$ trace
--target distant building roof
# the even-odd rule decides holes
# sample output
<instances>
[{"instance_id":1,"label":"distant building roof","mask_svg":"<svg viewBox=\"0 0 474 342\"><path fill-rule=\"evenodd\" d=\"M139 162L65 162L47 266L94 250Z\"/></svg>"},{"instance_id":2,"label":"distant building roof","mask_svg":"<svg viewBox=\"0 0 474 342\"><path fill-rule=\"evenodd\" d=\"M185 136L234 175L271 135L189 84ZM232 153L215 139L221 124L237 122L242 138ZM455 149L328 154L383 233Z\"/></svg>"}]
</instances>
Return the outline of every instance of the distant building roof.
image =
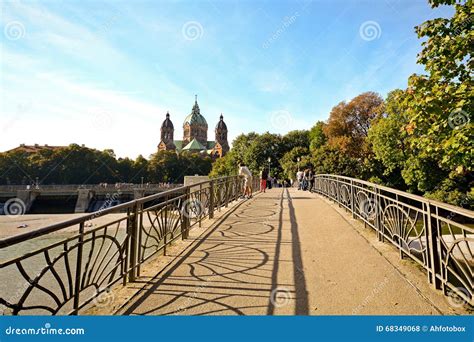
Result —
<instances>
[{"instance_id":1,"label":"distant building roof","mask_svg":"<svg viewBox=\"0 0 474 342\"><path fill-rule=\"evenodd\" d=\"M173 125L172 121L170 120L170 116L169 112L167 112L166 117L166 118L162 124L161 128L174 128Z\"/></svg>"},{"instance_id":2,"label":"distant building roof","mask_svg":"<svg viewBox=\"0 0 474 342\"><path fill-rule=\"evenodd\" d=\"M191 114L187 115L184 121L183 126L187 124L198 124L202 125L207 126L207 122L203 115L200 114L200 109L196 99L194 106L193 106Z\"/></svg>"},{"instance_id":3,"label":"distant building roof","mask_svg":"<svg viewBox=\"0 0 474 342\"><path fill-rule=\"evenodd\" d=\"M194 139L186 145L182 150L185 151L185 150L190 151L199 151L206 150L206 146L205 148L200 142L195 139Z\"/></svg>"},{"instance_id":4,"label":"distant building roof","mask_svg":"<svg viewBox=\"0 0 474 342\"><path fill-rule=\"evenodd\" d=\"M227 130L227 127L223 119L223 117L222 113L221 113L219 122L217 123L216 128L216 129Z\"/></svg>"},{"instance_id":5,"label":"distant building roof","mask_svg":"<svg viewBox=\"0 0 474 342\"><path fill-rule=\"evenodd\" d=\"M34 153L38 152L42 150L56 150L68 147L66 146L52 146L45 144L46 145L41 145L37 144L31 145L21 144L21 145L15 148L5 151L5 153L10 152L15 152L19 151L27 153Z\"/></svg>"},{"instance_id":6,"label":"distant building roof","mask_svg":"<svg viewBox=\"0 0 474 342\"><path fill-rule=\"evenodd\" d=\"M180 152L185 149L185 147L189 145L191 142L184 146L183 145L183 140L173 140L174 144L176 147L176 151L179 152ZM215 147L216 143L215 141L207 141L206 146L204 146L203 145L198 142L204 148L202 149L211 150Z\"/></svg>"}]
</instances>

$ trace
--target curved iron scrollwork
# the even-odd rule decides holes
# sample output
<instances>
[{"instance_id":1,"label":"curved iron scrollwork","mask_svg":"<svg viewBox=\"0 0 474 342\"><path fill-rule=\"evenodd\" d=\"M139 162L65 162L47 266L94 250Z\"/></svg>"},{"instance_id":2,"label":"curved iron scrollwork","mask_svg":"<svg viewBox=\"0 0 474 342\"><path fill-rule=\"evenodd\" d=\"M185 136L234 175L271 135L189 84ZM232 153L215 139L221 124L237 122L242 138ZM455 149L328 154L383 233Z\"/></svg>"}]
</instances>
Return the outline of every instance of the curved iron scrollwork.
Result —
<instances>
[{"instance_id":1,"label":"curved iron scrollwork","mask_svg":"<svg viewBox=\"0 0 474 342\"><path fill-rule=\"evenodd\" d=\"M140 261L143 261L163 248L166 243L165 239L172 240L181 233L183 210L181 203L181 199L177 199L167 204L149 208L144 211L144 221L141 226L141 238L140 242L141 246L141 252Z\"/></svg>"},{"instance_id":2,"label":"curved iron scrollwork","mask_svg":"<svg viewBox=\"0 0 474 342\"><path fill-rule=\"evenodd\" d=\"M396 204L390 204L383 209L382 218L382 228L386 234L390 236L393 242L406 252L420 258L424 265L428 262L425 257L426 246L425 231L422 221L420 222L421 215L417 212L412 213L410 209L405 209L401 206Z\"/></svg>"},{"instance_id":3,"label":"curved iron scrollwork","mask_svg":"<svg viewBox=\"0 0 474 342\"><path fill-rule=\"evenodd\" d=\"M351 197L351 193L349 188L346 184L342 184L340 187L340 203L347 207L350 207L352 199Z\"/></svg>"},{"instance_id":4,"label":"curved iron scrollwork","mask_svg":"<svg viewBox=\"0 0 474 342\"><path fill-rule=\"evenodd\" d=\"M84 234L84 239L71 238L12 262L10 268L14 267L25 282L25 286L15 293L9 301L1 297L0 302L15 315L22 313L41 315L42 314L66 314L74 312L73 301L79 294L83 294L87 297L81 299L86 303L123 277L124 253L128 239L124 231L123 220L117 223L93 230ZM26 265L30 263L39 264L42 256L44 267L28 271ZM83 255L80 270L77 266L79 249L82 249ZM10 269L12 276L14 271Z\"/></svg>"},{"instance_id":5,"label":"curved iron scrollwork","mask_svg":"<svg viewBox=\"0 0 474 342\"><path fill-rule=\"evenodd\" d=\"M467 301L473 301L474 285L474 262L473 258L474 248L474 233L468 234L466 229L460 225L450 220L444 220L441 225L441 229L446 234L442 234L439 239L442 258L441 263L443 272L442 276L445 283L450 292L454 292L458 296Z\"/></svg>"},{"instance_id":6,"label":"curved iron scrollwork","mask_svg":"<svg viewBox=\"0 0 474 342\"><path fill-rule=\"evenodd\" d=\"M5 256L0 262L0 314L77 314L120 281L134 281L139 274L141 264L180 236L184 239L193 223L200 222L221 207L238 198L242 192L242 179L237 176L231 176L173 189L135 200L48 227L19 236L0 240L1 252L11 258L5 261ZM106 218L99 225L96 221L99 217ZM39 245L32 244L32 240L39 241Z\"/></svg>"},{"instance_id":7,"label":"curved iron scrollwork","mask_svg":"<svg viewBox=\"0 0 474 342\"><path fill-rule=\"evenodd\" d=\"M408 256L425 268L433 284L447 293L453 293L471 305L474 305L474 213L468 210L429 200L425 198L368 182L343 176L321 174L316 176L313 191L337 202L352 213L353 217L361 220L367 225L376 230L378 237L382 240L388 240L399 249L401 256Z\"/></svg>"}]
</instances>

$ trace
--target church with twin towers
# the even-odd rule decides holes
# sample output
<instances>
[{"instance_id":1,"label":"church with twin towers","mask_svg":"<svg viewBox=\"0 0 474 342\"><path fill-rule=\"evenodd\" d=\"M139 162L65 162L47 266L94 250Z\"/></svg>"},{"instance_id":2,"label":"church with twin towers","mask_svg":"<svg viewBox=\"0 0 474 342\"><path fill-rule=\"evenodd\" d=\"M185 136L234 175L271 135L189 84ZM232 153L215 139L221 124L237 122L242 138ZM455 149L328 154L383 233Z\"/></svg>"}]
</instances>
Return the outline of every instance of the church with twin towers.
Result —
<instances>
[{"instance_id":1,"label":"church with twin towers","mask_svg":"<svg viewBox=\"0 0 474 342\"><path fill-rule=\"evenodd\" d=\"M209 155L213 158L219 158L224 156L229 150L229 146L227 138L228 130L221 114L215 129L215 141L208 141L208 125L205 117L201 114L196 95L194 105L190 114L185 119L183 125L183 140L174 140L174 126L171 120L169 112L166 114L166 118L161 125L161 140L158 146L158 151L172 150L178 153L185 152L191 152L205 154Z\"/></svg>"}]
</instances>

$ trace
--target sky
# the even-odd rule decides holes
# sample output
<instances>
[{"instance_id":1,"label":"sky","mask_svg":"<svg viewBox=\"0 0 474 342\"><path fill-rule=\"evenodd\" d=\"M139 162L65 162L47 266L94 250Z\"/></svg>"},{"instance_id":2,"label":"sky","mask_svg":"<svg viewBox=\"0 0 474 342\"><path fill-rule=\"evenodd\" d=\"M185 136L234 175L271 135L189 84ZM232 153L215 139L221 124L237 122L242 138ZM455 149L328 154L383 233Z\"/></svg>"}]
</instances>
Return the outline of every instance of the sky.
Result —
<instances>
[{"instance_id":1,"label":"sky","mask_svg":"<svg viewBox=\"0 0 474 342\"><path fill-rule=\"evenodd\" d=\"M208 140L214 140L214 129L222 112L229 130L229 142L241 133L270 131L283 134L294 129L309 129L317 120L327 120L332 107L367 91L374 91L385 97L390 90L406 87L409 75L423 72L422 66L416 64L416 55L421 49L421 41L417 38L414 27L431 18L451 16L453 12L449 7L431 8L426 0L365 0L245 1L217 0L191 1L14 1L0 0L0 152L23 144L66 145L76 143L99 149L113 149L118 157L148 156L156 151L160 138L160 127L168 110L175 127L175 139L182 139L182 121L191 111L196 93L201 111L209 125Z\"/></svg>"}]
</instances>

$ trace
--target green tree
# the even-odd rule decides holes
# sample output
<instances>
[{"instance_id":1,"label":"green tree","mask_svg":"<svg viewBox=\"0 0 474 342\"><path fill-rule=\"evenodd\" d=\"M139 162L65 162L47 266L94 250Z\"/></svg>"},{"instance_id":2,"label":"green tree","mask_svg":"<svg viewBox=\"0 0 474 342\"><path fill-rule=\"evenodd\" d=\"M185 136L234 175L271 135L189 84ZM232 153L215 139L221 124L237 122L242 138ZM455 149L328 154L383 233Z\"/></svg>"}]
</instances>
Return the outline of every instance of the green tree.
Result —
<instances>
[{"instance_id":1,"label":"green tree","mask_svg":"<svg viewBox=\"0 0 474 342\"><path fill-rule=\"evenodd\" d=\"M297 146L290 151L284 154L280 161L283 171L283 176L287 179L295 179L296 172L300 169L304 169L310 166L311 163L309 153L309 149L306 147ZM298 163L298 158L301 160Z\"/></svg>"},{"instance_id":2,"label":"green tree","mask_svg":"<svg viewBox=\"0 0 474 342\"><path fill-rule=\"evenodd\" d=\"M306 130L295 130L287 133L283 138L284 150L289 151L296 147L300 147L309 148L310 142L310 132Z\"/></svg>"},{"instance_id":3,"label":"green tree","mask_svg":"<svg viewBox=\"0 0 474 342\"><path fill-rule=\"evenodd\" d=\"M373 121L368 134L368 141L374 154L375 161L368 160L365 166L370 169L366 172L370 175L368 178L385 184L386 185L402 189L406 189L406 184L402 177L401 172L405 168L408 157L411 153L409 137L407 130L408 120L406 111L406 107L403 103L406 95L403 90L398 89L389 93L385 101L384 112L381 116Z\"/></svg>"},{"instance_id":4,"label":"green tree","mask_svg":"<svg viewBox=\"0 0 474 342\"><path fill-rule=\"evenodd\" d=\"M148 177L151 182L156 182L184 183L184 176L203 175L208 175L211 170L211 158L208 156L204 156L194 153L186 153L178 154L174 151L159 151L151 156L151 158L148 164Z\"/></svg>"},{"instance_id":5,"label":"green tree","mask_svg":"<svg viewBox=\"0 0 474 342\"><path fill-rule=\"evenodd\" d=\"M324 133L324 129L325 123L321 121L318 121L311 129L309 132L310 148L312 150L314 150L322 146L327 142L327 138L325 134Z\"/></svg>"},{"instance_id":6,"label":"green tree","mask_svg":"<svg viewBox=\"0 0 474 342\"><path fill-rule=\"evenodd\" d=\"M360 161L355 158L349 157L341 150L336 147L326 144L317 149L312 151L310 160L316 174L322 174L326 173L353 177L357 178L360 174Z\"/></svg>"},{"instance_id":7,"label":"green tree","mask_svg":"<svg viewBox=\"0 0 474 342\"><path fill-rule=\"evenodd\" d=\"M232 145L232 151L233 155L232 156L237 165L241 162L245 162L245 155L249 145L258 137L258 133L252 132L247 134L242 134L236 137L233 142Z\"/></svg>"},{"instance_id":8,"label":"green tree","mask_svg":"<svg viewBox=\"0 0 474 342\"><path fill-rule=\"evenodd\" d=\"M418 55L418 63L424 65L427 74L413 74L409 80L409 86L405 100L409 122L410 143L413 152L407 160L408 167L403 173L406 181L428 195L460 205L473 200L468 197L472 192L474 141L474 133L472 119L474 91L472 77L474 64L472 57L474 43L472 29L472 0L465 1L445 0L430 0L431 6L450 5L454 7L454 15L450 18L438 18L427 21L415 28L419 38L424 39L422 52ZM457 192L459 196L449 195L445 192Z\"/></svg>"},{"instance_id":9,"label":"green tree","mask_svg":"<svg viewBox=\"0 0 474 342\"><path fill-rule=\"evenodd\" d=\"M209 175L210 177L214 178L218 177L236 175L238 169L238 165L235 160L234 153L232 149L230 152L225 155L225 156L214 161L212 165L212 169Z\"/></svg>"},{"instance_id":10,"label":"green tree","mask_svg":"<svg viewBox=\"0 0 474 342\"><path fill-rule=\"evenodd\" d=\"M244 161L249 167L254 174L258 174L263 167L267 167L269 165L268 158L270 158L270 169L272 175L279 175L282 170L279 161L285 151L285 147L282 136L277 134L272 134L267 132L255 137L247 148L244 155Z\"/></svg>"}]
</instances>

